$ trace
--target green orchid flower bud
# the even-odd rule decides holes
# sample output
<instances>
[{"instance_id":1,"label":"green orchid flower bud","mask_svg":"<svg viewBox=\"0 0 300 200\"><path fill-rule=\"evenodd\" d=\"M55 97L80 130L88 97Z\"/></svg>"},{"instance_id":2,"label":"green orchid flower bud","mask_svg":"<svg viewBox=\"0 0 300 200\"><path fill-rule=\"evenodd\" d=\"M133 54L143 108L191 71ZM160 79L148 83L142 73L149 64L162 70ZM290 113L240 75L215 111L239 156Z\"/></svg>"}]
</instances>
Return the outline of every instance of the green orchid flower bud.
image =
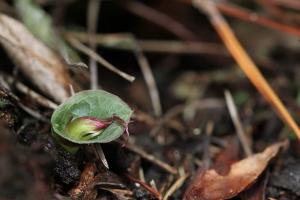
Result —
<instances>
[{"instance_id":1,"label":"green orchid flower bud","mask_svg":"<svg viewBox=\"0 0 300 200\"><path fill-rule=\"evenodd\" d=\"M75 140L78 140L83 139L88 140L93 138L99 135L106 128L113 122L113 119L111 118L103 120L96 118L97 117L83 116L85 117L80 117L72 120L68 123L65 129L65 134L69 136L71 138Z\"/></svg>"}]
</instances>

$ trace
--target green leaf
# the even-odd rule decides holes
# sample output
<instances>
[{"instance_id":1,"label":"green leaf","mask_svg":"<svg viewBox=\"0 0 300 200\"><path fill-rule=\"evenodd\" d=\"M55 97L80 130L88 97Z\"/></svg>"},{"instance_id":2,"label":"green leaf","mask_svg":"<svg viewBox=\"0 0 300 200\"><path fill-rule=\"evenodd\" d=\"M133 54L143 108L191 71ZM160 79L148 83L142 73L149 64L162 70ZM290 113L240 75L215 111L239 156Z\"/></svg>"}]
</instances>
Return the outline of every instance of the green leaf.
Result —
<instances>
[{"instance_id":1,"label":"green leaf","mask_svg":"<svg viewBox=\"0 0 300 200\"><path fill-rule=\"evenodd\" d=\"M31 0L14 0L14 4L19 15L21 19L34 36L38 38L51 48L57 50L63 57L67 57L69 63L77 63L81 61L79 55L64 41L60 35L56 33L53 25L51 17L40 7Z\"/></svg>"},{"instance_id":2,"label":"green leaf","mask_svg":"<svg viewBox=\"0 0 300 200\"><path fill-rule=\"evenodd\" d=\"M111 117L115 115L119 117L128 123L133 112L131 108L123 101L117 96L102 90L86 90L76 94L71 97L57 108L54 112L51 119L52 128L55 133L71 142L79 144L100 143L106 143L114 140L121 136L124 132L124 128L120 123L114 122L109 126L100 134L94 138L85 140L83 139L70 138L66 133L65 129L67 124L73 119L86 116L93 117L100 119L106 119Z\"/></svg>"}]
</instances>

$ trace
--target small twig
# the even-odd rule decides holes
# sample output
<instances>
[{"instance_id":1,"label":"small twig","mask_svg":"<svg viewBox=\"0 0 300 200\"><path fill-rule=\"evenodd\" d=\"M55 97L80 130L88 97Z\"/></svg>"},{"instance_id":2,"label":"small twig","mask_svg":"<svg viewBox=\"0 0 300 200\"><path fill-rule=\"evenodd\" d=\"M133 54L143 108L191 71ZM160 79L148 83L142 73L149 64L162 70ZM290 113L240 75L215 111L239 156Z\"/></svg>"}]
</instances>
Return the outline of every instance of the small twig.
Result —
<instances>
[{"instance_id":1,"label":"small twig","mask_svg":"<svg viewBox=\"0 0 300 200\"><path fill-rule=\"evenodd\" d=\"M3 79L5 79L8 84L14 84L14 85L18 91L19 90L22 93L28 95L38 103L41 105L51 109L56 109L58 105L50 100L34 91L27 86L22 83L23 82L15 81L12 77L7 74L5 74L5 76L0 75Z\"/></svg>"},{"instance_id":2,"label":"small twig","mask_svg":"<svg viewBox=\"0 0 300 200\"><path fill-rule=\"evenodd\" d=\"M149 192L154 195L157 199L161 199L161 195L159 191L158 191L154 188L153 188L144 182L142 181L129 176L127 176L130 180L139 184Z\"/></svg>"},{"instance_id":3,"label":"small twig","mask_svg":"<svg viewBox=\"0 0 300 200\"><path fill-rule=\"evenodd\" d=\"M146 160L147 160L152 163L164 170L172 174L177 174L177 169L164 162L160 160L154 156L150 154L149 154L142 149L133 144L131 144L127 143L125 146L127 149L133 152L134 152L139 155Z\"/></svg>"},{"instance_id":4,"label":"small twig","mask_svg":"<svg viewBox=\"0 0 300 200\"><path fill-rule=\"evenodd\" d=\"M188 177L190 175L186 174L184 174L180 176L174 183L166 192L164 198L163 196L163 200L168 200L171 195L182 186L185 181Z\"/></svg>"},{"instance_id":5,"label":"small twig","mask_svg":"<svg viewBox=\"0 0 300 200\"><path fill-rule=\"evenodd\" d=\"M300 35L300 27L293 27L279 22L273 21L273 20L266 17L260 15L254 12L252 12L244 8L234 5L235 6L228 4L230 3L218 3L217 6L220 11L226 15L234 17L239 19L257 24L281 31L282 32L288 33L299 37Z\"/></svg>"},{"instance_id":6,"label":"small twig","mask_svg":"<svg viewBox=\"0 0 300 200\"><path fill-rule=\"evenodd\" d=\"M218 33L231 54L238 64L253 84L257 89L269 102L274 108L283 121L295 132L300 140L300 129L299 127L282 102L270 86L266 80L252 60L241 45L237 38L235 36L229 25L224 18L217 9L213 1L201 0L194 0L195 7L202 11L203 10L207 13L215 29Z\"/></svg>"},{"instance_id":7,"label":"small twig","mask_svg":"<svg viewBox=\"0 0 300 200\"><path fill-rule=\"evenodd\" d=\"M283 10L277 5L273 2L269 0L255 0L255 2L263 8L269 13L274 16L277 16L279 18L281 16L285 17Z\"/></svg>"},{"instance_id":8,"label":"small twig","mask_svg":"<svg viewBox=\"0 0 300 200\"><path fill-rule=\"evenodd\" d=\"M91 39L92 37L91 36L95 35L97 30L98 19L100 6L101 4L101 0L89 0L87 14L88 34L90 39L89 44L89 48L90 46L91 50L95 51L97 46L93 40ZM90 68L90 72L91 86L92 89L98 89L98 71L97 64L96 60L92 57L90 56L89 64Z\"/></svg>"},{"instance_id":9,"label":"small twig","mask_svg":"<svg viewBox=\"0 0 300 200\"><path fill-rule=\"evenodd\" d=\"M46 118L36 111L35 111L21 103L21 102L18 101L18 106L24 110L25 112L38 120L46 123L50 123L49 119Z\"/></svg>"},{"instance_id":10,"label":"small twig","mask_svg":"<svg viewBox=\"0 0 300 200\"><path fill-rule=\"evenodd\" d=\"M136 57L140 67L145 80L146 84L148 88L152 104L154 112L156 116L160 116L162 114L162 110L161 103L157 86L155 80L155 79L151 70L151 68L147 59L142 50L136 41L136 40L132 35L132 40L134 44L135 48L134 49L134 53Z\"/></svg>"},{"instance_id":11,"label":"small twig","mask_svg":"<svg viewBox=\"0 0 300 200\"><path fill-rule=\"evenodd\" d=\"M174 40L146 40L136 39L136 41L142 50L143 52L160 53L188 54L205 54L223 56L228 56L229 54L224 46L216 43L202 42L195 41L193 42L186 42ZM130 34L122 33L115 33L113 34L98 34L93 36L93 41L98 44L104 47L109 48L122 50L133 51L135 47L130 43L129 45L130 39ZM88 43L89 38L87 33L81 32L66 32L65 35L70 35L75 37L82 42Z\"/></svg>"},{"instance_id":12,"label":"small twig","mask_svg":"<svg viewBox=\"0 0 300 200\"><path fill-rule=\"evenodd\" d=\"M163 13L148 6L138 1L121 1L123 6L128 10L133 13L159 26L169 31L177 36L183 40L197 40L197 36L191 31L189 30L183 25L170 17L164 13Z\"/></svg>"},{"instance_id":13,"label":"small twig","mask_svg":"<svg viewBox=\"0 0 300 200\"><path fill-rule=\"evenodd\" d=\"M67 39L73 47L82 52L86 54L94 59L102 65L108 69L122 77L127 80L131 82L135 80L135 77L128 74L118 69L107 61L102 57L94 51L83 44L75 38L70 36L68 36Z\"/></svg>"},{"instance_id":14,"label":"small twig","mask_svg":"<svg viewBox=\"0 0 300 200\"><path fill-rule=\"evenodd\" d=\"M164 40L138 40L138 42L140 46L144 52L162 53L166 53L187 54L206 54L223 56L227 56L229 55L226 49L222 45L206 42L184 42L180 41Z\"/></svg>"},{"instance_id":15,"label":"small twig","mask_svg":"<svg viewBox=\"0 0 300 200\"><path fill-rule=\"evenodd\" d=\"M0 85L4 86L7 91L7 93L21 109L31 116L35 118L40 121L47 123L50 123L50 121L39 113L33 110L22 103L20 101L19 97L15 96L14 94L9 91L11 91L8 83L4 80L2 76L0 76Z\"/></svg>"},{"instance_id":16,"label":"small twig","mask_svg":"<svg viewBox=\"0 0 300 200\"><path fill-rule=\"evenodd\" d=\"M241 143L245 153L247 156L247 157L252 155L253 153L251 149L245 132L244 132L242 124L237 111L234 101L231 94L227 89L225 92L224 91L227 106L232 120L234 125L239 139Z\"/></svg>"}]
</instances>

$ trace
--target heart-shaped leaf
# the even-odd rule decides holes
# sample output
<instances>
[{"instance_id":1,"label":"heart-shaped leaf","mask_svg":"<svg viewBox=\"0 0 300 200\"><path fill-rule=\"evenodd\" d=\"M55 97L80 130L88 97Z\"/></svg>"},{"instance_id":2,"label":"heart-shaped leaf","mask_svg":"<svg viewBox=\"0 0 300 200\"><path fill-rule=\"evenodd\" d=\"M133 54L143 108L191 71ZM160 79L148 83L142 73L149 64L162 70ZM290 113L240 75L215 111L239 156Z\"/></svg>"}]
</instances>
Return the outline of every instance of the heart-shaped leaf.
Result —
<instances>
[{"instance_id":1,"label":"heart-shaped leaf","mask_svg":"<svg viewBox=\"0 0 300 200\"><path fill-rule=\"evenodd\" d=\"M117 96L102 90L87 90L75 94L58 107L54 112L51 119L51 122L54 133L74 143L80 144L99 143L106 143L114 140L121 136L124 131L125 127L121 124L117 122L113 122L98 135L92 138L71 137L66 130L66 126L73 120L80 117L94 117L98 119L103 120L116 116L128 123L133 112L128 105Z\"/></svg>"}]
</instances>

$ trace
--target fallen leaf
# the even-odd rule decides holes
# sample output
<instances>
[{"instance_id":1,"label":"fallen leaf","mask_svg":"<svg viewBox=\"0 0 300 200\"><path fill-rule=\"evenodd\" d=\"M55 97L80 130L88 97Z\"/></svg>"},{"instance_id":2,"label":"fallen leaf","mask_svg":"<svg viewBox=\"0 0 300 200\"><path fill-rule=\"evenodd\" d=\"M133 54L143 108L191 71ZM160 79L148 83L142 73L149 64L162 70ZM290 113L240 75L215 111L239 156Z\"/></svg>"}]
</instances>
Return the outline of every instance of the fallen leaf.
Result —
<instances>
[{"instance_id":1,"label":"fallen leaf","mask_svg":"<svg viewBox=\"0 0 300 200\"><path fill-rule=\"evenodd\" d=\"M216 158L212 167L218 174L223 175L227 175L230 170L232 164L238 161L239 157L239 145L237 140L236 137L229 137L231 138L226 138L225 140L227 144L224 150L219 153Z\"/></svg>"},{"instance_id":2,"label":"fallen leaf","mask_svg":"<svg viewBox=\"0 0 300 200\"><path fill-rule=\"evenodd\" d=\"M65 64L60 57L30 33L25 26L16 20L3 14L0 14L0 42L11 58L13 62L15 62L24 75L28 77L40 90L53 99L58 102L62 102L69 97L69 85L72 84Z\"/></svg>"},{"instance_id":3,"label":"fallen leaf","mask_svg":"<svg viewBox=\"0 0 300 200\"><path fill-rule=\"evenodd\" d=\"M184 196L184 200L216 200L227 199L231 198L235 196L252 184L260 175L264 171L268 164L271 159L276 156L278 152L281 147L286 146L286 142L281 142L270 146L261 153L254 154L254 155L244 159L231 165L231 168L227 175L221 175L217 173L214 169L203 171L199 174L188 188Z\"/></svg>"}]
</instances>

